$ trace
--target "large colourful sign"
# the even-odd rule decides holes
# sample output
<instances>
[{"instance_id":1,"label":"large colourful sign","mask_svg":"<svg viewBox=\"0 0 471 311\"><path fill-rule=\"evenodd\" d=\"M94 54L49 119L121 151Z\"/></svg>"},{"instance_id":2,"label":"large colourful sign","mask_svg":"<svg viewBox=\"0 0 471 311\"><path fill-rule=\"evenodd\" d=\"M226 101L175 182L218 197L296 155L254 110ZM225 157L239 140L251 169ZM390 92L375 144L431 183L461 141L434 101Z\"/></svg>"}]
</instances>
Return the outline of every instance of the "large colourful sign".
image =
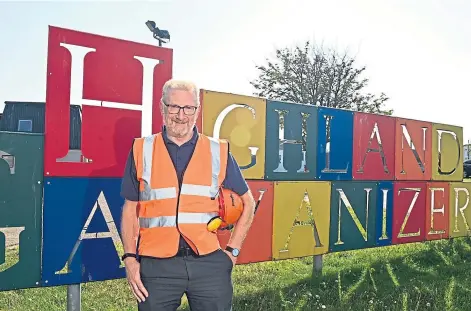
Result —
<instances>
[{"instance_id":1,"label":"large colourful sign","mask_svg":"<svg viewBox=\"0 0 471 311\"><path fill-rule=\"evenodd\" d=\"M259 204L253 225L248 234L238 263L243 264L308 256L366 248L466 236L471 234L470 183L463 182L463 131L461 127L417 120L299 104L201 89L201 112L197 125L204 134L229 140L231 150ZM124 277L120 228L120 213L123 202L119 192L125 162L134 138L159 132L162 124L159 108L162 86L172 76L173 52L169 49L52 27L49 32L47 75L46 130L44 135L0 133L0 290L90 282ZM80 128L70 125L70 105L81 109ZM223 230L218 233L222 247L229 240L231 231ZM80 133L81 141L78 147L70 143L71 132Z\"/></svg>"}]
</instances>

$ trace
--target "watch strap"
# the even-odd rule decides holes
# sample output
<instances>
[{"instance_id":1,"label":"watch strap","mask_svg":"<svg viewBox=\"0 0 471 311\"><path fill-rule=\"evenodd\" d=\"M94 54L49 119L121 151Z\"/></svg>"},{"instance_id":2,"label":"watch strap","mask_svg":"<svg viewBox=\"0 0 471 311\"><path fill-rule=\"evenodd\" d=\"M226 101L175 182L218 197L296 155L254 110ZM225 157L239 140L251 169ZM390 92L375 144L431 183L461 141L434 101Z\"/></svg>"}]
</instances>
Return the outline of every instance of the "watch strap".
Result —
<instances>
[{"instance_id":1,"label":"watch strap","mask_svg":"<svg viewBox=\"0 0 471 311\"><path fill-rule=\"evenodd\" d=\"M138 259L137 258L137 254L131 253L125 253L121 258L123 262L126 258L131 257Z\"/></svg>"},{"instance_id":2,"label":"watch strap","mask_svg":"<svg viewBox=\"0 0 471 311\"><path fill-rule=\"evenodd\" d=\"M238 254L236 255L235 256L233 251L236 250L236 249L229 246L226 246L225 250L229 251L235 258L236 256L237 258ZM239 251L238 248L237 251Z\"/></svg>"}]
</instances>

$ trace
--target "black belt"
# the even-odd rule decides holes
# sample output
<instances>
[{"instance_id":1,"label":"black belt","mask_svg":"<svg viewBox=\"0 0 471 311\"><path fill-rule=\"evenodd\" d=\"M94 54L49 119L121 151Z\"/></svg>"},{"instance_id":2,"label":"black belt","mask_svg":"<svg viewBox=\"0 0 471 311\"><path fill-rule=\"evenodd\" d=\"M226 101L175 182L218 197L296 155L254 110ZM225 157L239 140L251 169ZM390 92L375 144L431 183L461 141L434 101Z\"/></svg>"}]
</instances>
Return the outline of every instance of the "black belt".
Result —
<instances>
[{"instance_id":1,"label":"black belt","mask_svg":"<svg viewBox=\"0 0 471 311\"><path fill-rule=\"evenodd\" d=\"M192 256L196 256L197 254L190 248L179 248L176 255L178 257Z\"/></svg>"}]
</instances>

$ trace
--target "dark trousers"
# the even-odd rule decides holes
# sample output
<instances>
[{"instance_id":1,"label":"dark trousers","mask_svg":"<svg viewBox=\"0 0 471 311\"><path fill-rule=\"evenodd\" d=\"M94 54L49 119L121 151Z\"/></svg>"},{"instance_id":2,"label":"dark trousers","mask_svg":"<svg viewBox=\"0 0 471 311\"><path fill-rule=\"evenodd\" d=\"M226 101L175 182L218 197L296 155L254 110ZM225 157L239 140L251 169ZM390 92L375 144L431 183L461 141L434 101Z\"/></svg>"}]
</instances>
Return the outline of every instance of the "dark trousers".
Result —
<instances>
[{"instance_id":1,"label":"dark trousers","mask_svg":"<svg viewBox=\"0 0 471 311\"><path fill-rule=\"evenodd\" d=\"M233 288L231 275L233 267L232 261L227 254L220 250L204 256L185 255L164 259L149 258L145 257L140 258L141 279L150 296L143 302L138 304L138 311L175 311L180 306L182 297L185 292L190 306L191 311L232 311L232 304Z\"/></svg>"}]
</instances>

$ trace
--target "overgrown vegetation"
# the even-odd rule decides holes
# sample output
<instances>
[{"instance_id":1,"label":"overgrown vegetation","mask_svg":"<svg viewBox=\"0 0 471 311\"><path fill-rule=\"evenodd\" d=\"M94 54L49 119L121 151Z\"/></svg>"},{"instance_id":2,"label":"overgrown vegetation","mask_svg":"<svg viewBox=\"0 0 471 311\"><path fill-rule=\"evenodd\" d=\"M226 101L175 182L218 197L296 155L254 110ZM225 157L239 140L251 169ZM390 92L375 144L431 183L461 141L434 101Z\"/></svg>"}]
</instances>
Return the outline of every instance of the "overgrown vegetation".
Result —
<instances>
[{"instance_id":1,"label":"overgrown vegetation","mask_svg":"<svg viewBox=\"0 0 471 311\"><path fill-rule=\"evenodd\" d=\"M325 256L323 276L312 279L312 257L306 258L236 266L234 271L235 297L234 311L277 310L414 310L471 310L471 281L469 264L471 260L471 238L460 238L458 239L418 243L329 254ZM105 282L89 283L82 285L82 310L138 310L124 278ZM18 311L29 310L66 310L66 286L58 287L0 292L0 310ZM189 310L185 302L181 310Z\"/></svg>"}]
</instances>

